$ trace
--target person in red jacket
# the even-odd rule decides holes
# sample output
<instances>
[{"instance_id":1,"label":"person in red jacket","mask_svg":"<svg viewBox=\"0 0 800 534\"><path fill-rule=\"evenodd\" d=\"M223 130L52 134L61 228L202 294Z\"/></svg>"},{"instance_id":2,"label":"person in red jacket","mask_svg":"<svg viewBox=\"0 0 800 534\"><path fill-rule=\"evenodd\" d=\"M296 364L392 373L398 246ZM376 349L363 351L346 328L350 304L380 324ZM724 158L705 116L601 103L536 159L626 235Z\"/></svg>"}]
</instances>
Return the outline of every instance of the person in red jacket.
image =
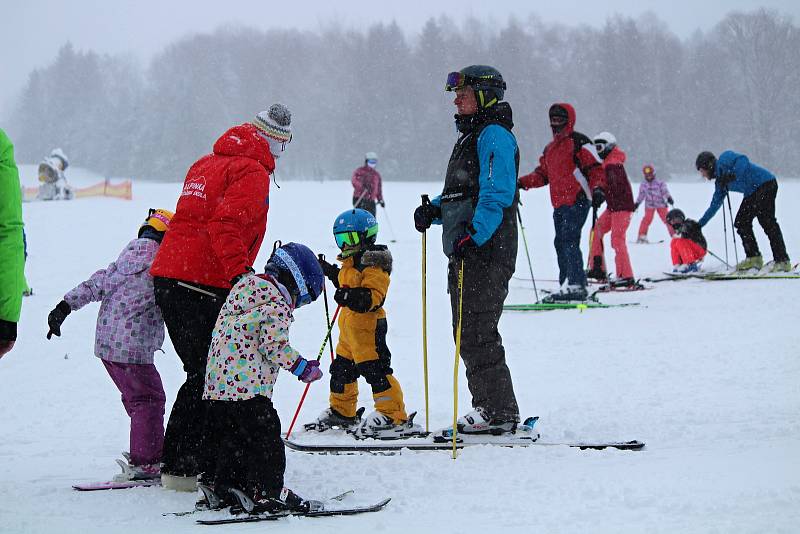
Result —
<instances>
[{"instance_id":1,"label":"person in red jacket","mask_svg":"<svg viewBox=\"0 0 800 534\"><path fill-rule=\"evenodd\" d=\"M593 144L587 136L574 130L576 115L573 106L565 103L555 103L549 109L550 124L554 139L546 146L536 169L532 173L519 177L519 184L523 189L550 186L550 197L554 209L553 216L556 235L554 242L558 260L561 291L550 295L546 301L585 300L587 296L586 286L587 282L580 246L581 233L591 206L598 209L604 201L605 177Z\"/></svg>"},{"instance_id":2,"label":"person in red jacket","mask_svg":"<svg viewBox=\"0 0 800 534\"><path fill-rule=\"evenodd\" d=\"M607 277L604 255L603 237L611 231L611 245L615 252L615 263L617 280L612 283L616 287L633 287L635 282L626 243L626 235L635 207L630 183L624 167L626 155L617 145L615 136L608 132L602 132L594 137L595 148L602 161L606 182L606 202L607 208L596 221L590 253L592 267L586 275L603 282Z\"/></svg>"},{"instance_id":3,"label":"person in red jacket","mask_svg":"<svg viewBox=\"0 0 800 534\"><path fill-rule=\"evenodd\" d=\"M253 265L265 234L269 204L269 183L276 161L291 138L291 114L285 106L275 103L268 111L260 112L252 122L232 127L217 140L211 153L197 160L188 171L170 228L155 258L150 272L154 277L155 296L174 347L183 364L187 376L177 395L166 429L162 462L162 486L174 489L196 490L196 474L202 471L204 411L202 399L206 363L213 328L219 312L232 286L242 277L253 273Z\"/></svg>"},{"instance_id":4,"label":"person in red jacket","mask_svg":"<svg viewBox=\"0 0 800 534\"><path fill-rule=\"evenodd\" d=\"M354 189L353 194L353 207L364 209L369 212L374 216L376 215L376 203L385 208L385 204L382 194L382 179L376 168L378 160L375 152L366 152L364 164L356 169L353 174L351 180Z\"/></svg>"}]
</instances>

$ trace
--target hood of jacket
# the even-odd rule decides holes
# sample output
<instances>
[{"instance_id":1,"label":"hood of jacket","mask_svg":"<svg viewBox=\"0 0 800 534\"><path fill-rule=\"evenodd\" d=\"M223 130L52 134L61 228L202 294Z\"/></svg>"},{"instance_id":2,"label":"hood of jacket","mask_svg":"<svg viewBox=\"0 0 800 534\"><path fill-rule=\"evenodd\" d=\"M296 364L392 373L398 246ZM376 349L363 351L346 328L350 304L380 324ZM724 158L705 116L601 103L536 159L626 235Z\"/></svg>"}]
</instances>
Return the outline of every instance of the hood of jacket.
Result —
<instances>
[{"instance_id":1,"label":"hood of jacket","mask_svg":"<svg viewBox=\"0 0 800 534\"><path fill-rule=\"evenodd\" d=\"M235 156L246 157L257 161L271 174L275 168L275 161L270 150L269 144L258 132L254 125L247 123L232 127L226 131L215 143L213 147L214 154L226 156Z\"/></svg>"},{"instance_id":2,"label":"hood of jacket","mask_svg":"<svg viewBox=\"0 0 800 534\"><path fill-rule=\"evenodd\" d=\"M552 136L556 139L568 137L573 133L576 120L576 113L573 106L567 103L555 103L554 106L558 106L563 108L567 111L568 119L566 126L560 131Z\"/></svg>"},{"instance_id":3,"label":"hood of jacket","mask_svg":"<svg viewBox=\"0 0 800 534\"><path fill-rule=\"evenodd\" d=\"M220 313L227 315L244 315L258 307L270 303L276 303L286 307L290 315L292 308L287 297L289 291L282 290L280 285L275 279L268 275L257 275L255 276L245 276L232 288Z\"/></svg>"},{"instance_id":4,"label":"hood of jacket","mask_svg":"<svg viewBox=\"0 0 800 534\"><path fill-rule=\"evenodd\" d=\"M125 275L133 275L149 269L159 247L159 243L151 239L145 238L139 238L131 241L120 254L115 263L118 271Z\"/></svg>"}]
</instances>

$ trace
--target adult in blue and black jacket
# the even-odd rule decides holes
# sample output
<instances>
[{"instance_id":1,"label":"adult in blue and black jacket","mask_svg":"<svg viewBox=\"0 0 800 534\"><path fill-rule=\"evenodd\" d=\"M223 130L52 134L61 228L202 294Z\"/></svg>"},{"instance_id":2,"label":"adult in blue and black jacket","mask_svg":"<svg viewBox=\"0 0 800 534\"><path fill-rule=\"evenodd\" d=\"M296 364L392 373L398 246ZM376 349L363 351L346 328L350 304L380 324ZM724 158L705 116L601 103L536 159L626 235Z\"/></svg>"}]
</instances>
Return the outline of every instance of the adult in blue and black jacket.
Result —
<instances>
[{"instance_id":1,"label":"adult in blue and black jacket","mask_svg":"<svg viewBox=\"0 0 800 534\"><path fill-rule=\"evenodd\" d=\"M734 225L741 238L746 257L737 267L738 271L763 267L763 262L753 230L753 219L757 218L769 240L773 255L773 271L791 271L791 266L780 227L775 217L775 203L778 186L776 178L771 172L749 161L747 156L729 150L722 153L718 159L710 152L701 152L696 159L696 167L707 180L715 180L715 189L710 205L698 222L702 228L718 211L729 191L741 192L744 197L734 221Z\"/></svg>"},{"instance_id":2,"label":"adult in blue and black jacket","mask_svg":"<svg viewBox=\"0 0 800 534\"><path fill-rule=\"evenodd\" d=\"M512 111L509 104L502 101L505 85L499 72L492 67L475 65L449 75L446 89L457 92L454 102L458 111L454 118L460 134L449 160L442 193L427 204L421 205L414 214L416 228L422 233L433 223L441 224L443 249L448 258L448 288L451 300L453 332L457 334L459 311L458 275L463 261L463 291L461 337L461 356L464 361L474 410L458 420L459 431L464 433L493 431L502 432L514 430L519 419L519 412L498 326L510 279L514 271L517 252L517 228L515 219L518 202L517 182L519 151L513 133Z\"/></svg>"}]
</instances>

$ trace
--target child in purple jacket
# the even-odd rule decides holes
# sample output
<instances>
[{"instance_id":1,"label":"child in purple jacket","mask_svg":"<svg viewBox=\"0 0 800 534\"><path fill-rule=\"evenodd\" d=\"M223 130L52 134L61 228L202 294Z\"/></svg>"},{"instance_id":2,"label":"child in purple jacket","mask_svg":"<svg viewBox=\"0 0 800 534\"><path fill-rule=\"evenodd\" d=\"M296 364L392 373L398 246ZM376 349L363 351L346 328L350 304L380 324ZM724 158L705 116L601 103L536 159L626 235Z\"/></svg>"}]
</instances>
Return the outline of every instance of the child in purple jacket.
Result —
<instances>
[{"instance_id":1,"label":"child in purple jacket","mask_svg":"<svg viewBox=\"0 0 800 534\"><path fill-rule=\"evenodd\" d=\"M153 283L149 270L173 214L163 209L151 210L139 230L138 238L128 243L115 262L100 270L66 294L61 302L48 315L48 340L52 335L61 336L60 328L67 315L91 302L100 301L95 340L95 355L100 358L108 373L120 392L125 409L131 419L130 438L130 454L126 456L127 462L117 461L124 470L115 480L134 480L158 478L164 437L163 414L166 399L160 376L153 362L155 351L160 349L164 339L164 323L160 310L155 303Z\"/></svg>"},{"instance_id":2,"label":"child in purple jacket","mask_svg":"<svg viewBox=\"0 0 800 534\"><path fill-rule=\"evenodd\" d=\"M645 214L640 224L637 241L637 243L648 243L647 236L648 230L655 213L657 213L666 227L670 236L673 236L675 232L671 225L668 224L666 217L668 210L667 204L672 207L674 202L665 183L657 179L654 167L648 164L643 167L643 174L645 179L640 185L639 193L634 206L635 211L644 200L645 204Z\"/></svg>"}]
</instances>

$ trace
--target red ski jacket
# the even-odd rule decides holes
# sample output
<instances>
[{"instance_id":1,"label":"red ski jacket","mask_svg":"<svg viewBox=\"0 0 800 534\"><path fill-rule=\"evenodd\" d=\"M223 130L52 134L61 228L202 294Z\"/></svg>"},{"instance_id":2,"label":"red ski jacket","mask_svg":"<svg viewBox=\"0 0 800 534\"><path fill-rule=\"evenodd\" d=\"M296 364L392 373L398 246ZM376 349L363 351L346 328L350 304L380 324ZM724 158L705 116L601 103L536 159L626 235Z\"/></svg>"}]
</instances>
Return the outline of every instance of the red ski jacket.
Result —
<instances>
[{"instance_id":1,"label":"red ski jacket","mask_svg":"<svg viewBox=\"0 0 800 534\"><path fill-rule=\"evenodd\" d=\"M223 288L230 288L230 280L253 265L265 234L269 201L269 180L275 164L268 142L259 135L253 125L247 123L228 129L214 144L213 153L204 156L192 165L187 174L176 210L150 271L152 275Z\"/></svg>"},{"instance_id":2,"label":"red ski jacket","mask_svg":"<svg viewBox=\"0 0 800 534\"><path fill-rule=\"evenodd\" d=\"M614 147L603 161L602 166L605 172L606 188L605 192L607 207L611 212L634 211L634 202L631 185L624 168L624 163L626 159L626 154L618 147Z\"/></svg>"},{"instance_id":3,"label":"red ski jacket","mask_svg":"<svg viewBox=\"0 0 800 534\"><path fill-rule=\"evenodd\" d=\"M355 170L352 176L351 180L354 190L353 195L354 199L363 196L364 200L377 202L383 200L382 191L382 183L380 174L374 169L367 165L363 165Z\"/></svg>"},{"instance_id":4,"label":"red ski jacket","mask_svg":"<svg viewBox=\"0 0 800 534\"><path fill-rule=\"evenodd\" d=\"M545 148L540 158L538 166L532 173L519 177L520 187L527 189L541 187L549 184L551 201L554 208L573 205L582 191L591 199L593 189L598 188L605 190L604 173L591 141L586 135L574 131L576 116L574 109L570 104L558 103L568 112L568 123Z\"/></svg>"}]
</instances>

